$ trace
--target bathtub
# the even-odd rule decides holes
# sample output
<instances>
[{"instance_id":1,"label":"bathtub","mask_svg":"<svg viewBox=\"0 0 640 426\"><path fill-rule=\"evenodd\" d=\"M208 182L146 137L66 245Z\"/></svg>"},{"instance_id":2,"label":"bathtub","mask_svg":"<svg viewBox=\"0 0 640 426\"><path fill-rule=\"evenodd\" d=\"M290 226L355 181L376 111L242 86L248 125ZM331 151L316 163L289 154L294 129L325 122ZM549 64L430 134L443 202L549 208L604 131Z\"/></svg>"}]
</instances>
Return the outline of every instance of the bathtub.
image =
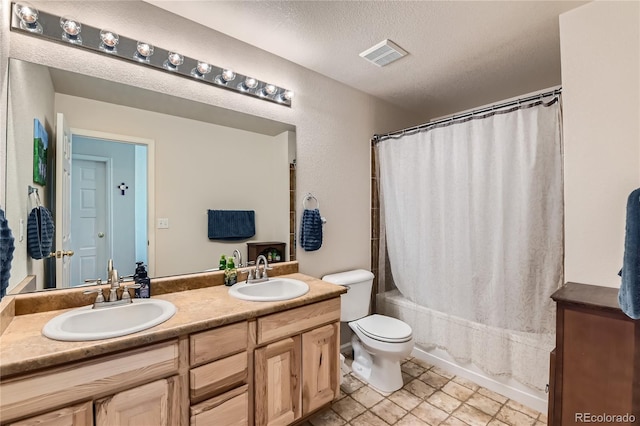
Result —
<instances>
[{"instance_id":1,"label":"bathtub","mask_svg":"<svg viewBox=\"0 0 640 426\"><path fill-rule=\"evenodd\" d=\"M460 318L452 316L418 305L405 297L397 290L377 294L377 305L379 313L401 319L412 327L416 344L412 356L446 370L453 374L469 379L482 386L541 412L547 413L548 398L546 392L549 375L549 360L550 352L555 345L555 334L538 335L489 327ZM462 329L471 330L472 339L465 342L447 342L448 331L456 332ZM507 349L495 354L491 352L498 344ZM483 359L481 368L472 361L479 357ZM504 363L511 366L511 372L504 371ZM457 346L448 352L445 347L452 344Z\"/></svg>"}]
</instances>

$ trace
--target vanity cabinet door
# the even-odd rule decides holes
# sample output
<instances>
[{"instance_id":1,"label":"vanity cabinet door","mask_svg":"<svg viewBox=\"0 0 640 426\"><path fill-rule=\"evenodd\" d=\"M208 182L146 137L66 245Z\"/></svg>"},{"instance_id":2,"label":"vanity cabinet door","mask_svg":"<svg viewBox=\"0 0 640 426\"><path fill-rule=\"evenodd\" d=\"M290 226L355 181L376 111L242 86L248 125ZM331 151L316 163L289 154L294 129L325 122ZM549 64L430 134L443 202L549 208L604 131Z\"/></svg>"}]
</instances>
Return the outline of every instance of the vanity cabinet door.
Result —
<instances>
[{"instance_id":1,"label":"vanity cabinet door","mask_svg":"<svg viewBox=\"0 0 640 426\"><path fill-rule=\"evenodd\" d=\"M303 413L305 415L330 402L336 397L339 390L339 323L333 323L307 332L302 335L302 352L305 357L303 364L302 379Z\"/></svg>"},{"instance_id":2,"label":"vanity cabinet door","mask_svg":"<svg viewBox=\"0 0 640 426\"><path fill-rule=\"evenodd\" d=\"M93 403L90 401L84 403L60 409L44 414L17 422L11 423L7 426L93 426Z\"/></svg>"},{"instance_id":3,"label":"vanity cabinet door","mask_svg":"<svg viewBox=\"0 0 640 426\"><path fill-rule=\"evenodd\" d=\"M172 426L180 424L179 411L179 401L176 390L177 377L167 378L121 392L106 398L95 401L96 421L96 426L148 425L161 426Z\"/></svg>"},{"instance_id":4,"label":"vanity cabinet door","mask_svg":"<svg viewBox=\"0 0 640 426\"><path fill-rule=\"evenodd\" d=\"M300 376L301 363L300 352L300 335L289 337L255 350L255 426L263 426L288 425L301 417L301 399Z\"/></svg>"}]
</instances>

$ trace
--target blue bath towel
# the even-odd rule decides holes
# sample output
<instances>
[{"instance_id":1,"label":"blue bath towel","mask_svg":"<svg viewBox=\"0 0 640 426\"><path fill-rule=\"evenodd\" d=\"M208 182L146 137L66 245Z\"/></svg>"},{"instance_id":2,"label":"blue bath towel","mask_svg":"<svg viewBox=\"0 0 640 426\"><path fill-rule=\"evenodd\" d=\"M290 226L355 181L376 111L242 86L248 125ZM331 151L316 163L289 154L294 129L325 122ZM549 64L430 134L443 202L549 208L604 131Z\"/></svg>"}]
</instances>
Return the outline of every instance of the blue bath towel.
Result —
<instances>
[{"instance_id":1,"label":"blue bath towel","mask_svg":"<svg viewBox=\"0 0 640 426\"><path fill-rule=\"evenodd\" d=\"M29 215L27 223L27 250L30 256L34 259L41 259L49 257L52 249L55 227L51 212L45 207L40 206L33 208Z\"/></svg>"},{"instance_id":2,"label":"blue bath towel","mask_svg":"<svg viewBox=\"0 0 640 426\"><path fill-rule=\"evenodd\" d=\"M240 210L208 210L208 238L214 240L242 240L250 238L255 235L255 212L252 210L248 211Z\"/></svg>"},{"instance_id":3,"label":"blue bath towel","mask_svg":"<svg viewBox=\"0 0 640 426\"><path fill-rule=\"evenodd\" d=\"M626 226L623 265L620 274L622 278L621 286L619 290L619 304L624 313L634 319L640 319L640 187L629 195L627 203L626 218Z\"/></svg>"},{"instance_id":4,"label":"blue bath towel","mask_svg":"<svg viewBox=\"0 0 640 426\"><path fill-rule=\"evenodd\" d=\"M301 222L300 241L301 247L306 251L313 251L317 250L321 247L323 235L322 230L322 219L318 209L304 209Z\"/></svg>"},{"instance_id":5,"label":"blue bath towel","mask_svg":"<svg viewBox=\"0 0 640 426\"><path fill-rule=\"evenodd\" d=\"M0 299L5 296L7 287L9 283L11 264L15 247L14 244L14 238L8 223L5 217L5 212L0 208Z\"/></svg>"}]
</instances>

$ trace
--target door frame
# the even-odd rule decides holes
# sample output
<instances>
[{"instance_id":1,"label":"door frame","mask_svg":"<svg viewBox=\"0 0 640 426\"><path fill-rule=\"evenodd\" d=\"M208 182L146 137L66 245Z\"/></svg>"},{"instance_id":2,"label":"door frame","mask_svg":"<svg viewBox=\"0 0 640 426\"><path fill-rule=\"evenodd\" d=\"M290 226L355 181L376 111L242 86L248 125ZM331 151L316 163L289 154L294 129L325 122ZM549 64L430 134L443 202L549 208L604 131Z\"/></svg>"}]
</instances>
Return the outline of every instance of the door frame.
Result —
<instances>
[{"instance_id":1,"label":"door frame","mask_svg":"<svg viewBox=\"0 0 640 426\"><path fill-rule=\"evenodd\" d=\"M145 145L147 148L147 231L148 243L147 247L148 251L148 270L149 276L155 276L155 268L156 264L155 259L155 171L155 140L146 138L84 129L76 128L71 127L70 130L72 137L75 135L79 136L109 140L121 143L125 143L137 145ZM111 222L111 217L108 221Z\"/></svg>"}]
</instances>

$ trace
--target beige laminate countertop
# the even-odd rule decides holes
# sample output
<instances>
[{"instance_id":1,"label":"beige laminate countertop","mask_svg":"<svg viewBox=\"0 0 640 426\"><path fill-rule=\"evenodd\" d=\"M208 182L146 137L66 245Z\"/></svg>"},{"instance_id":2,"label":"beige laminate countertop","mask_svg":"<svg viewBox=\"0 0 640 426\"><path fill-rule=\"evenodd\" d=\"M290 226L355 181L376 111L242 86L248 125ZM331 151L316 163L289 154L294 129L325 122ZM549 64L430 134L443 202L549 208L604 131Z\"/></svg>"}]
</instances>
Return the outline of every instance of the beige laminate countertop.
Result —
<instances>
[{"instance_id":1,"label":"beige laminate countertop","mask_svg":"<svg viewBox=\"0 0 640 426\"><path fill-rule=\"evenodd\" d=\"M2 378L64 363L133 348L220 326L285 310L336 297L345 291L344 287L334 285L300 273L282 275L304 281L311 287L307 294L291 300L272 302L253 302L236 299L228 295L228 287L216 286L159 295L154 297L172 302L177 308L175 315L164 323L143 331L120 337L102 340L79 342L67 342L52 340L43 336L40 331L50 319L70 309L42 312L15 316L0 337L0 374Z\"/></svg>"}]
</instances>

